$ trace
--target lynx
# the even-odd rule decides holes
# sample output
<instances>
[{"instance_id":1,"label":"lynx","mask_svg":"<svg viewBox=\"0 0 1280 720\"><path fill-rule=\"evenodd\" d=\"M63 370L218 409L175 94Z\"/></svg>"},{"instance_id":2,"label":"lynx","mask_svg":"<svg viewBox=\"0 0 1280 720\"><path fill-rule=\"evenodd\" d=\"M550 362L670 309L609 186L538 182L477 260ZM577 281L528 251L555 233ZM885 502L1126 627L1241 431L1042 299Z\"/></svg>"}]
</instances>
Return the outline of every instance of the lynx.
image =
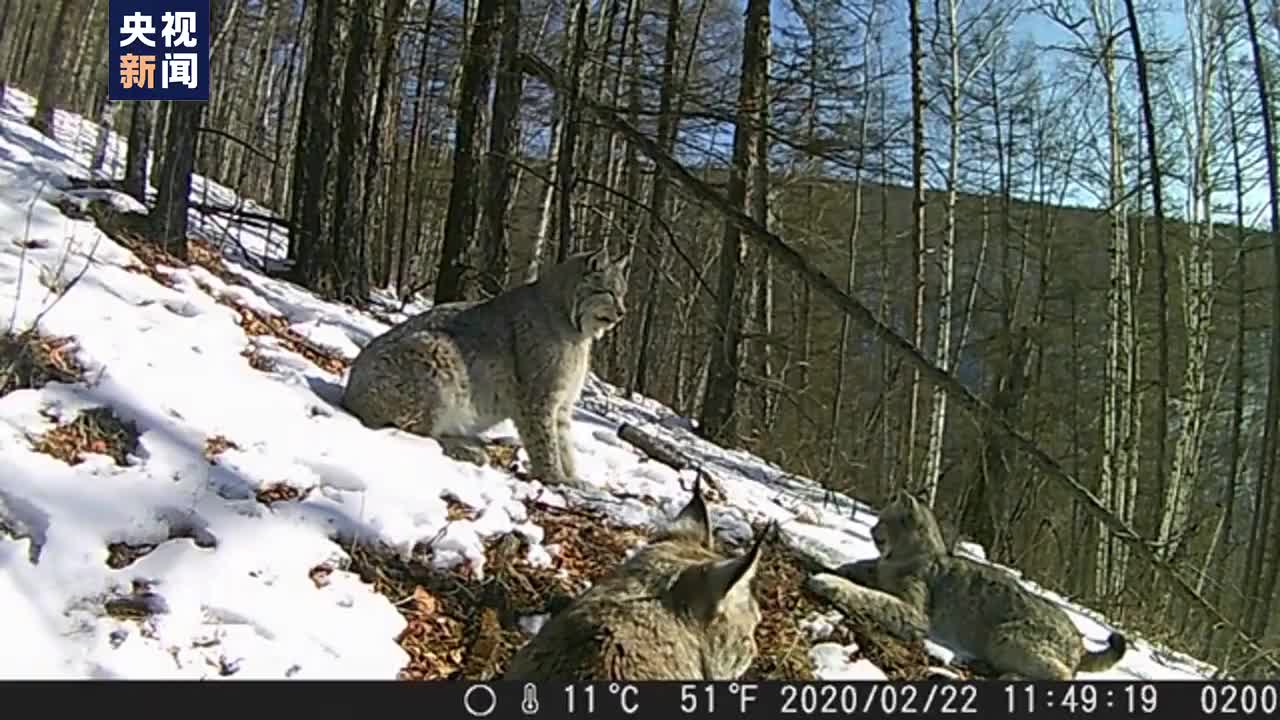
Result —
<instances>
[{"instance_id":1,"label":"lynx","mask_svg":"<svg viewBox=\"0 0 1280 720\"><path fill-rule=\"evenodd\" d=\"M849 563L830 573L820 573L810 578L809 587L848 613L878 621L888 632L905 639L928 636L985 664L1004 677L1037 680L1070 680L1079 672L1100 672L1116 664L1126 652L1127 640L1121 633L1112 633L1104 650L1088 651L1075 624L1059 606L1025 588L1015 576L1001 569L947 552L935 517L928 506L906 493L899 493L880 515L871 533L881 557Z\"/></svg>"},{"instance_id":2,"label":"lynx","mask_svg":"<svg viewBox=\"0 0 1280 720\"><path fill-rule=\"evenodd\" d=\"M744 555L729 559L715 551L708 510L698 485L691 500L649 543L553 617L510 661L504 679L581 681L596 680L726 680L740 677L753 662L758 651L753 634L762 616L750 586L757 567L763 542L774 526L768 525Z\"/></svg>"},{"instance_id":3,"label":"lynx","mask_svg":"<svg viewBox=\"0 0 1280 720\"><path fill-rule=\"evenodd\" d=\"M441 304L400 324L372 340L353 361L343 399L344 406L370 428L391 427L437 439L451 457L486 464L477 434L511 418L529 457L532 476L552 484L578 484L570 429L572 412L588 372L592 344L620 322L625 312L627 256L612 263L604 250L574 255L545 271L536 281L509 290L487 300Z\"/></svg>"}]
</instances>

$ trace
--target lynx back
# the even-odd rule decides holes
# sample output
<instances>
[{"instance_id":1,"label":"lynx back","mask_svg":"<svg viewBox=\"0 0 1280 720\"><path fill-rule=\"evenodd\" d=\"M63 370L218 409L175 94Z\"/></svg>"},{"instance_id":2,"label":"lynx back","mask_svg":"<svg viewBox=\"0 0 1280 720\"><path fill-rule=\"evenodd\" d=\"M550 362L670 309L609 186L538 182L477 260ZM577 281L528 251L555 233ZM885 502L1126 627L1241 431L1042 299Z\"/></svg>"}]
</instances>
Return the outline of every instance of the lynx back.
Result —
<instances>
[{"instance_id":1,"label":"lynx back","mask_svg":"<svg viewBox=\"0 0 1280 720\"><path fill-rule=\"evenodd\" d=\"M671 522L654 535L649 543L556 615L511 659L504 678L516 680L727 680L742 676L757 654L754 632L760 620L760 609L750 588L764 541L772 527L766 527L747 553L739 557L725 557L715 550L707 507L698 486L692 499Z\"/></svg>"}]
</instances>

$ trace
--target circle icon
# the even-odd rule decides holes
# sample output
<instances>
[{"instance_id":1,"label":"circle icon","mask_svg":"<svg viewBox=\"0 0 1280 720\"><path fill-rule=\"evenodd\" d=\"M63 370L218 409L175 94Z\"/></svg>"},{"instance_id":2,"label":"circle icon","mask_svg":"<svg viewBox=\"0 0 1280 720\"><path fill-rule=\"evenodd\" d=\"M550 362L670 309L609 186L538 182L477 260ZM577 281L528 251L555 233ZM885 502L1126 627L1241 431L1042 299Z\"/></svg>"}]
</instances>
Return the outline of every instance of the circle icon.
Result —
<instances>
[{"instance_id":1,"label":"circle icon","mask_svg":"<svg viewBox=\"0 0 1280 720\"><path fill-rule=\"evenodd\" d=\"M492 714L496 707L497 701L496 694L490 686L482 684L471 685L464 693L463 700L464 707L470 716L480 718ZM487 708L485 704L484 695L488 695ZM477 699L472 697L477 695L482 696Z\"/></svg>"}]
</instances>

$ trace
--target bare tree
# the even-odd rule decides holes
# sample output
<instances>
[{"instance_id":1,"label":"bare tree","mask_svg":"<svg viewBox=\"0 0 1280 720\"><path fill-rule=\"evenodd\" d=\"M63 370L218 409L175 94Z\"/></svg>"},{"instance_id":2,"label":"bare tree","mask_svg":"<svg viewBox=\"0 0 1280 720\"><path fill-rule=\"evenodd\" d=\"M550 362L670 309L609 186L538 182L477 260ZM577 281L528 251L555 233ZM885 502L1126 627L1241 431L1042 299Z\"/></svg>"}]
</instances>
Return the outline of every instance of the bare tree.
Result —
<instances>
[{"instance_id":1,"label":"bare tree","mask_svg":"<svg viewBox=\"0 0 1280 720\"><path fill-rule=\"evenodd\" d=\"M909 17L912 125L912 229L913 289L911 311L913 332L912 341L919 349L924 346L926 289L927 281L925 260L927 247L925 175L925 100L924 91L922 30L920 14L920 0L909 0ZM907 427L904 435L905 449L906 480L909 485L918 481L914 462L920 400L920 372L913 368L912 373Z\"/></svg>"},{"instance_id":2,"label":"bare tree","mask_svg":"<svg viewBox=\"0 0 1280 720\"><path fill-rule=\"evenodd\" d=\"M1182 390L1178 403L1179 430L1163 499L1157 540L1171 557L1182 547L1199 468L1208 410L1206 399L1215 285L1213 252L1215 174L1213 105L1215 101L1215 81L1225 33L1213 0L1187 0L1184 7L1192 40L1189 44L1192 81L1192 125L1190 155L1191 184L1188 201L1189 247L1180 265L1186 345ZM1145 61L1135 30L1130 30L1135 40L1135 55L1140 68ZM1157 234L1163 233L1162 209L1157 209ZM1160 187L1156 178L1160 166L1153 160L1153 189ZM1154 119L1145 111L1149 133L1155 134ZM1130 24L1135 23L1134 12L1130 9Z\"/></svg>"},{"instance_id":3,"label":"bare tree","mask_svg":"<svg viewBox=\"0 0 1280 720\"><path fill-rule=\"evenodd\" d=\"M486 201L483 213L479 264L482 284L487 292L495 294L505 286L510 260L506 223L512 197L513 164L511 155L519 148L518 123L523 81L523 75L518 66L520 39L519 31L521 7L520 0L502 0L500 11L500 41L497 80L492 102L492 121L487 161Z\"/></svg>"},{"instance_id":4,"label":"bare tree","mask_svg":"<svg viewBox=\"0 0 1280 720\"><path fill-rule=\"evenodd\" d=\"M73 3L69 0L57 0L54 24L48 30L49 36L46 42L44 64L46 71L42 74L37 97L37 107L32 122L33 127L53 139L55 131L55 109L60 100L61 85L64 73L54 71L60 64L59 60L65 45L57 39L57 34L65 25L68 13Z\"/></svg>"},{"instance_id":5,"label":"bare tree","mask_svg":"<svg viewBox=\"0 0 1280 720\"><path fill-rule=\"evenodd\" d=\"M1262 445L1255 484L1255 510L1250 530L1250 544L1244 577L1244 627L1260 637L1268 627L1277 577L1280 572L1280 553L1272 536L1271 527L1276 501L1274 485L1280 432L1280 329L1280 291L1272 290L1272 325L1267 396ZM1266 164L1274 277L1280 278L1280 177L1277 166L1272 97L1269 85L1269 77L1258 32L1258 25L1253 0L1243 0L1263 130L1263 155Z\"/></svg>"},{"instance_id":6,"label":"bare tree","mask_svg":"<svg viewBox=\"0 0 1280 720\"><path fill-rule=\"evenodd\" d=\"M972 44L975 51L962 69L960 3L956 0L939 1L939 13L946 19L944 50L946 73L942 94L946 101L946 117L948 158L945 173L946 192L942 238L938 250L939 279L935 357L936 364L950 372L954 362L952 345L954 304L957 207L960 181L962 117L962 97L970 80L991 59L994 49L991 33L978 38ZM930 427L922 484L931 506L936 500L942 464L947 414L947 394L940 389L935 389L932 395ZM997 6L988 5L975 14L979 20L998 10ZM1002 19L993 19L992 27L1002 27ZM963 326L968 327L970 314L966 312ZM980 33L980 25L973 32Z\"/></svg>"},{"instance_id":7,"label":"bare tree","mask_svg":"<svg viewBox=\"0 0 1280 720\"><path fill-rule=\"evenodd\" d=\"M477 0L475 18L471 27L460 84L460 102L455 131L455 140L448 208L443 233L443 242L434 299L437 304L463 299L464 261L471 244L475 226L475 190L473 178L476 168L475 154L482 104L488 96L492 63L492 39L498 12L498 0Z\"/></svg>"},{"instance_id":8,"label":"bare tree","mask_svg":"<svg viewBox=\"0 0 1280 720\"><path fill-rule=\"evenodd\" d=\"M131 103L130 116L130 125L125 165L124 191L145 205L147 200L148 172L151 150L152 122L154 113L152 103L144 101Z\"/></svg>"},{"instance_id":9,"label":"bare tree","mask_svg":"<svg viewBox=\"0 0 1280 720\"><path fill-rule=\"evenodd\" d=\"M1128 32L1133 49L1140 94L1146 152L1150 169L1155 230L1157 297L1157 382L1155 428L1155 445L1150 466L1156 477L1156 486L1164 495L1167 502L1179 493L1166 487L1166 448L1169 423L1168 405L1170 385L1168 313L1168 268L1163 184L1157 126L1152 103L1152 92L1149 77L1149 62L1142 43L1142 35L1134 0L1124 0ZM1166 504L1164 515L1171 511Z\"/></svg>"},{"instance_id":10,"label":"bare tree","mask_svg":"<svg viewBox=\"0 0 1280 720\"><path fill-rule=\"evenodd\" d=\"M551 175L545 192L539 228L531 262L526 272L526 280L535 279L546 254L548 244L554 234L558 244L555 257L558 262L573 250L573 224L572 199L575 186L575 159L579 118L578 104L587 49L586 35L589 12L589 0L575 0L562 64L571 80L570 88L557 99L552 125L553 140L547 156L552 163Z\"/></svg>"},{"instance_id":11,"label":"bare tree","mask_svg":"<svg viewBox=\"0 0 1280 720\"><path fill-rule=\"evenodd\" d=\"M740 229L735 223L725 222L719 251L717 301L705 393L699 417L700 431L705 437L726 441L733 436L736 419L737 394L741 368L741 348L747 289L742 276L746 257ZM752 156L756 151L755 133L766 132L761 119L766 103L766 55L770 23L768 0L749 0L746 15L741 71L733 145L733 158L728 172L727 198L735 207L747 208L748 182L752 174ZM749 210L755 215L759 208L753 207Z\"/></svg>"},{"instance_id":12,"label":"bare tree","mask_svg":"<svg viewBox=\"0 0 1280 720\"><path fill-rule=\"evenodd\" d=\"M863 36L861 61L865 98L859 112L856 133L858 157L853 176L853 200L852 217L846 239L847 262L844 291L854 296L857 279L857 259L860 239L862 234L864 193L863 172L866 156L872 105L871 73L875 67L872 62L873 52L883 52L881 35L877 28L879 3L874 1L867 9ZM826 468L834 472L836 450L841 426L841 415L846 382L851 324L850 317L841 317L831 406L829 434L827 440ZM810 34L817 36L817 27L811 27ZM886 214L882 207L881 216Z\"/></svg>"}]
</instances>

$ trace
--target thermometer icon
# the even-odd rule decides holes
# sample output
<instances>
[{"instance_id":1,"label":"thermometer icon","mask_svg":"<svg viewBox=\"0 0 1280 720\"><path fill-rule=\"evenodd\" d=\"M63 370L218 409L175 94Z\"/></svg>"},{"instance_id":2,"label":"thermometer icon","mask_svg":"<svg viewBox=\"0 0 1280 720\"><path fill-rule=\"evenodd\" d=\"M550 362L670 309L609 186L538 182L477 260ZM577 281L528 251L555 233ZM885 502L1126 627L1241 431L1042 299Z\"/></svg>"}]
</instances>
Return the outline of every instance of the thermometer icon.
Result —
<instances>
[{"instance_id":1,"label":"thermometer icon","mask_svg":"<svg viewBox=\"0 0 1280 720\"><path fill-rule=\"evenodd\" d=\"M539 705L536 695L536 688L534 684L530 683L526 683L524 687L522 701L520 705L521 711L528 716L534 714L538 711Z\"/></svg>"}]
</instances>

